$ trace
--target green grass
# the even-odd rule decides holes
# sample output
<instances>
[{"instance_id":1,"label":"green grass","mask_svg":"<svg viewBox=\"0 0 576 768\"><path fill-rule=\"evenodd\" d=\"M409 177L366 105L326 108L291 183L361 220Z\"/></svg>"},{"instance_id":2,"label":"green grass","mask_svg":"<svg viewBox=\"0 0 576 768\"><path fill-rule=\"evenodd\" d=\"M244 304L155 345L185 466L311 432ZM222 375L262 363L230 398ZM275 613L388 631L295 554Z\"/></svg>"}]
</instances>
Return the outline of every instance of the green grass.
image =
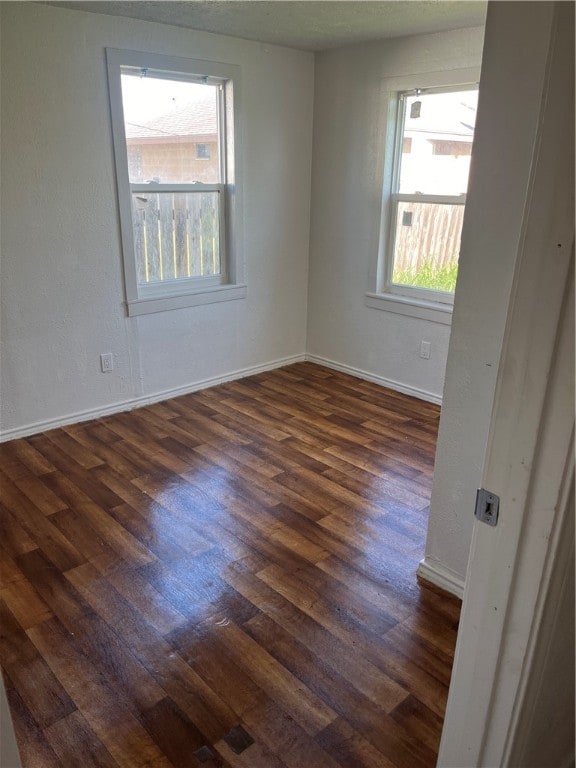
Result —
<instances>
[{"instance_id":1,"label":"green grass","mask_svg":"<svg viewBox=\"0 0 576 768\"><path fill-rule=\"evenodd\" d=\"M426 261L421 263L417 269L414 268L402 270L395 269L393 275L393 283L449 292L454 292L455 288L458 268L458 264L451 264L440 267L436 267L432 261Z\"/></svg>"}]
</instances>

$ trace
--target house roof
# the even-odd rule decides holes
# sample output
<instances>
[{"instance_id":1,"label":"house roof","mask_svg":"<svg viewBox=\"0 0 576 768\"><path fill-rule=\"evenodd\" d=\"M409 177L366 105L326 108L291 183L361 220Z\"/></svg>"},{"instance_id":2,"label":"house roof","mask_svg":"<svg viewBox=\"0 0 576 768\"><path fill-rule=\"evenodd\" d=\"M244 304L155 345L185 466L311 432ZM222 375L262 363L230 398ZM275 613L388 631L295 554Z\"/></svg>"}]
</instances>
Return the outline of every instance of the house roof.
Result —
<instances>
[{"instance_id":1,"label":"house roof","mask_svg":"<svg viewBox=\"0 0 576 768\"><path fill-rule=\"evenodd\" d=\"M468 94L460 94L442 93L434 95L423 93L420 97L413 96L409 102L416 101L422 102L421 113L416 117L410 117L410 110L408 109L405 124L405 134L410 135L424 133L452 140L472 141L476 117L477 91L472 88Z\"/></svg>"},{"instance_id":2,"label":"house roof","mask_svg":"<svg viewBox=\"0 0 576 768\"><path fill-rule=\"evenodd\" d=\"M217 127L216 104L213 95L210 99L190 101L175 109L158 116L142 124L126 122L126 139L178 136L208 135L217 133Z\"/></svg>"}]
</instances>

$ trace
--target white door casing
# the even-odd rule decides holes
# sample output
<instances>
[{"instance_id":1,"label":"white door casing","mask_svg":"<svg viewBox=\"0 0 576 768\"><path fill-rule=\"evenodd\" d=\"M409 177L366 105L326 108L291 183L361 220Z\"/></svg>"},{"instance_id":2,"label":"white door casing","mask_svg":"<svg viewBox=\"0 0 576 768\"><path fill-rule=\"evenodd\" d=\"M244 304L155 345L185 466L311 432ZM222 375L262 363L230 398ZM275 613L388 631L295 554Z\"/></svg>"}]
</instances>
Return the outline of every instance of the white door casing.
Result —
<instances>
[{"instance_id":1,"label":"white door casing","mask_svg":"<svg viewBox=\"0 0 576 768\"><path fill-rule=\"evenodd\" d=\"M481 485L500 496L500 520L494 528L475 522L456 655L438 762L441 768L508 767L519 714L532 669L534 649L546 599L559 552L559 541L573 480L574 398L574 311L573 307L574 213L574 9L572 3L553 3L547 72L511 298ZM522 47L522 19L541 3L496 3L490 5L488 14L516 14L519 23L517 45Z\"/></svg>"}]
</instances>

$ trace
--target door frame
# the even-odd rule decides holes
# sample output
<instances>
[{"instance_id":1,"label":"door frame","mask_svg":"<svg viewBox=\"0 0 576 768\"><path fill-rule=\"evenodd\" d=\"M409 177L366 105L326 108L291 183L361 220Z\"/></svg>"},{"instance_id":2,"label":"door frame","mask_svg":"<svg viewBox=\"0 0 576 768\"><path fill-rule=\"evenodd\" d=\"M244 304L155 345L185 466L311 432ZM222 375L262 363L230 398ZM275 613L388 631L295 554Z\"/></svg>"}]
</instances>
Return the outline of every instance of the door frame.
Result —
<instances>
[{"instance_id":1,"label":"door frame","mask_svg":"<svg viewBox=\"0 0 576 768\"><path fill-rule=\"evenodd\" d=\"M555 569L562 559L561 535L566 515L574 513L567 503L574 479L574 105L573 48L574 10L571 3L556 2L551 32L545 89L523 223L521 245L517 261L481 485L500 496L500 518L495 528L475 521L453 672L438 761L440 768L459 768L479 766L508 766L518 723L533 666L538 631Z\"/></svg>"}]
</instances>

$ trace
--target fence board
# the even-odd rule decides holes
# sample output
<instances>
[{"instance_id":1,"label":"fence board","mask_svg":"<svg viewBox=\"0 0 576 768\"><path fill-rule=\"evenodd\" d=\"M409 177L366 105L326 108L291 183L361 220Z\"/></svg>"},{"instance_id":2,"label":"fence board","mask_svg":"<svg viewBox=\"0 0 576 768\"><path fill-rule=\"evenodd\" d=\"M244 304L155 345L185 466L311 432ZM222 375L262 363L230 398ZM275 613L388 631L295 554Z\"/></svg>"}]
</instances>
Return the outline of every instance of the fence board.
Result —
<instances>
[{"instance_id":1,"label":"fence board","mask_svg":"<svg viewBox=\"0 0 576 768\"><path fill-rule=\"evenodd\" d=\"M133 194L133 226L138 282L142 284L167 280L220 274L219 217L218 192L161 192L146 192Z\"/></svg>"},{"instance_id":2,"label":"fence board","mask_svg":"<svg viewBox=\"0 0 576 768\"><path fill-rule=\"evenodd\" d=\"M458 262L460 239L464 210L464 205L400 202L398 203L395 254L395 268L400 271L412 269L417 271L424 262L431 262L438 267L444 267ZM404 212L412 214L411 225L402 225Z\"/></svg>"}]
</instances>

